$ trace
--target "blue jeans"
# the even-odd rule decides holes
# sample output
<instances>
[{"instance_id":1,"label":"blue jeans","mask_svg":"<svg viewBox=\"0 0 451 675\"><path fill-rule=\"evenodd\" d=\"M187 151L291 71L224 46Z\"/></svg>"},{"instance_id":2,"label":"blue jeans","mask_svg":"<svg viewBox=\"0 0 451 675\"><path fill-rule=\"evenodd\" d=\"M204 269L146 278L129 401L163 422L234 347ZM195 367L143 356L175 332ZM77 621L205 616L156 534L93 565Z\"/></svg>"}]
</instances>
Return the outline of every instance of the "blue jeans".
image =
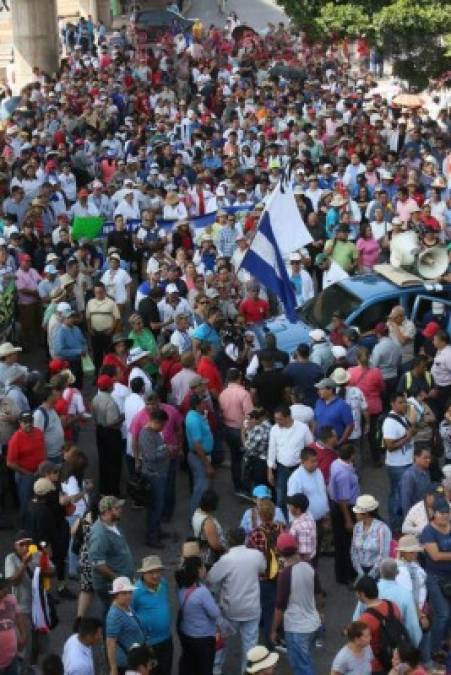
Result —
<instances>
[{"instance_id":1,"label":"blue jeans","mask_svg":"<svg viewBox=\"0 0 451 675\"><path fill-rule=\"evenodd\" d=\"M240 430L232 427L224 426L223 429L224 439L230 450L231 462L231 470L232 480L235 491L241 490L243 489L242 476L242 461L243 453L241 439L241 434Z\"/></svg>"},{"instance_id":2,"label":"blue jeans","mask_svg":"<svg viewBox=\"0 0 451 675\"><path fill-rule=\"evenodd\" d=\"M79 556L72 551L73 537L70 537L67 560L68 562L68 573L70 576L74 576L77 574L78 570ZM65 517L71 529L72 526L79 517L75 515Z\"/></svg>"},{"instance_id":3,"label":"blue jeans","mask_svg":"<svg viewBox=\"0 0 451 675\"><path fill-rule=\"evenodd\" d=\"M148 542L154 542L158 539L161 523L162 512L163 513L166 484L167 474L157 474L150 476L146 475L146 480L152 496L151 504L147 507L147 527L146 538Z\"/></svg>"},{"instance_id":4,"label":"blue jeans","mask_svg":"<svg viewBox=\"0 0 451 675\"><path fill-rule=\"evenodd\" d=\"M316 631L309 633L296 633L285 631L285 638L287 649L287 654L292 670L293 675L314 675L314 668L311 655L313 645L316 635Z\"/></svg>"},{"instance_id":5,"label":"blue jeans","mask_svg":"<svg viewBox=\"0 0 451 675\"><path fill-rule=\"evenodd\" d=\"M402 522L402 514L400 490L400 484L403 473L408 469L410 465L406 465L404 466L386 466L388 476L390 484L390 492L388 500L389 520L390 527L393 533L401 532Z\"/></svg>"},{"instance_id":6,"label":"blue jeans","mask_svg":"<svg viewBox=\"0 0 451 675\"><path fill-rule=\"evenodd\" d=\"M287 484L289 478L293 472L297 467L287 467L281 464L277 464L276 473L275 490L276 488L276 501L277 505L283 512L287 519L287 507L286 503L287 491Z\"/></svg>"},{"instance_id":7,"label":"blue jeans","mask_svg":"<svg viewBox=\"0 0 451 675\"><path fill-rule=\"evenodd\" d=\"M28 503L33 495L33 485L36 480L34 474L26 474L15 472L15 480L19 502L20 514L22 516L24 516Z\"/></svg>"},{"instance_id":8,"label":"blue jeans","mask_svg":"<svg viewBox=\"0 0 451 675\"><path fill-rule=\"evenodd\" d=\"M246 621L235 621L228 619L233 626L240 637L241 645L241 673L245 673L247 660L246 655L249 650L258 644L259 624L259 618ZM231 643L230 639L226 643L226 651Z\"/></svg>"},{"instance_id":9,"label":"blue jeans","mask_svg":"<svg viewBox=\"0 0 451 675\"><path fill-rule=\"evenodd\" d=\"M176 500L176 481L178 465L179 463L177 458L173 458L170 460L166 482L163 516L163 520L169 521L172 517L174 512Z\"/></svg>"},{"instance_id":10,"label":"blue jeans","mask_svg":"<svg viewBox=\"0 0 451 675\"><path fill-rule=\"evenodd\" d=\"M188 464L190 468L192 477L192 492L190 501L191 515L193 515L200 502L201 497L203 493L209 486L209 478L208 478L205 466L199 457L195 453L190 451L187 458Z\"/></svg>"},{"instance_id":11,"label":"blue jeans","mask_svg":"<svg viewBox=\"0 0 451 675\"><path fill-rule=\"evenodd\" d=\"M427 587L429 600L431 604L433 614L433 618L431 628L431 653L433 654L440 649L442 641L446 638L449 628L451 613L450 600L447 599L442 592L439 585L438 577L433 574L429 573L427 577Z\"/></svg>"}]
</instances>

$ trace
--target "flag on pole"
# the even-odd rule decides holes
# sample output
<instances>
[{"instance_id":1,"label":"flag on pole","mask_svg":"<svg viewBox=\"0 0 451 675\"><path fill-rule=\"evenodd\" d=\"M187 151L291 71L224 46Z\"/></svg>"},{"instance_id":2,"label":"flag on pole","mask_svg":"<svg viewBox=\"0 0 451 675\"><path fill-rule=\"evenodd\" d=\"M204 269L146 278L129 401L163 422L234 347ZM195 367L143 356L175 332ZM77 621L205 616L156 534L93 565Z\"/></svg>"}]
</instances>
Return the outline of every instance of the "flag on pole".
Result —
<instances>
[{"instance_id":1,"label":"flag on pole","mask_svg":"<svg viewBox=\"0 0 451 675\"><path fill-rule=\"evenodd\" d=\"M284 258L289 254L300 249L313 241L312 237L304 222L296 202L289 176L284 176L272 193L268 201L267 210L270 214L272 229L280 251Z\"/></svg>"},{"instance_id":2,"label":"flag on pole","mask_svg":"<svg viewBox=\"0 0 451 675\"><path fill-rule=\"evenodd\" d=\"M293 286L289 279L287 270L273 229L272 220L274 205L271 209L271 202L263 213L255 236L240 265L266 287L278 296L283 304L287 318L292 322L296 322L296 316L295 309L297 305L295 291ZM290 228L290 224L286 223L287 227ZM277 209L277 199L275 203Z\"/></svg>"},{"instance_id":3,"label":"flag on pole","mask_svg":"<svg viewBox=\"0 0 451 675\"><path fill-rule=\"evenodd\" d=\"M100 216L75 216L72 228L72 239L77 240L77 241L82 238L93 239L97 237L101 231L103 226L104 218Z\"/></svg>"}]
</instances>

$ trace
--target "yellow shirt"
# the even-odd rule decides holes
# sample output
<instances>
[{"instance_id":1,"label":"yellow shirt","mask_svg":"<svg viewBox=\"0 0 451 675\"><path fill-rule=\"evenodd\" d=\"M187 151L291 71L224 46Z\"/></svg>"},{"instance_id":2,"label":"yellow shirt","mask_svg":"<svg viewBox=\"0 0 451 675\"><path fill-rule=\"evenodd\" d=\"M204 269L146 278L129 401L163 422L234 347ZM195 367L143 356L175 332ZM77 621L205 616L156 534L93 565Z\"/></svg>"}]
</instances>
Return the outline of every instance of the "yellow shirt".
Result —
<instances>
[{"instance_id":1,"label":"yellow shirt","mask_svg":"<svg viewBox=\"0 0 451 675\"><path fill-rule=\"evenodd\" d=\"M93 298L87 303L86 312L86 318L92 330L100 332L112 329L116 321L120 319L120 314L116 303L111 298L107 297L101 301Z\"/></svg>"}]
</instances>

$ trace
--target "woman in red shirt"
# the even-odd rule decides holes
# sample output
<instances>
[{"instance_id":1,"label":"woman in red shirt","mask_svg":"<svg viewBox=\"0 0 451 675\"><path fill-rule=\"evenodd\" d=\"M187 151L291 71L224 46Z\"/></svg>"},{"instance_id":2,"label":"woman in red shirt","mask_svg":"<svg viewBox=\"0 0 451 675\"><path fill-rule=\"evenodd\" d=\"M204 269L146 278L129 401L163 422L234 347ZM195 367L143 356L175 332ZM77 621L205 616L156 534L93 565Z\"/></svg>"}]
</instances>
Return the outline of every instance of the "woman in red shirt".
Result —
<instances>
[{"instance_id":1,"label":"woman in red shirt","mask_svg":"<svg viewBox=\"0 0 451 675\"><path fill-rule=\"evenodd\" d=\"M112 337L112 348L110 352L105 355L102 365L113 365L117 370L118 376L117 378L120 383L128 387L128 380L130 369L127 365L127 359L128 353L133 341L129 339L123 334L118 334Z\"/></svg>"},{"instance_id":2,"label":"woman in red shirt","mask_svg":"<svg viewBox=\"0 0 451 675\"><path fill-rule=\"evenodd\" d=\"M368 348L362 347L357 350L357 359L358 365L349 369L348 372L350 376L349 385L358 387L362 392L365 397L368 407L368 412L370 416L369 443L372 456L375 465L379 466L381 461L381 448L378 447L376 435L377 427L377 420L383 409L382 397L385 387L385 385L382 374L379 368L374 368L369 366L369 353Z\"/></svg>"}]
</instances>

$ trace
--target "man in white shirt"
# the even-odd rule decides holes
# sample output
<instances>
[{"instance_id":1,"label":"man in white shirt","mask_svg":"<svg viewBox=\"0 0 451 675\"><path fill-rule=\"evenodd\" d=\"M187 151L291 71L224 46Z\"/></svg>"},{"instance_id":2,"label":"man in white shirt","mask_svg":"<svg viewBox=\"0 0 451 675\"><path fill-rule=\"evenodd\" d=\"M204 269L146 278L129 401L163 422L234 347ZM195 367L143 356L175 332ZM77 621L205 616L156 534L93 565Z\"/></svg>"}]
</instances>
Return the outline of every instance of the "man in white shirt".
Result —
<instances>
[{"instance_id":1,"label":"man in white shirt","mask_svg":"<svg viewBox=\"0 0 451 675\"><path fill-rule=\"evenodd\" d=\"M319 253L315 259L315 264L322 272L322 290L324 290L333 284L349 277L348 273L325 253Z\"/></svg>"},{"instance_id":2,"label":"man in white shirt","mask_svg":"<svg viewBox=\"0 0 451 675\"><path fill-rule=\"evenodd\" d=\"M268 473L268 483L275 486L278 505L287 516L286 501L288 480L299 464L302 449L314 442L313 436L308 426L301 422L293 420L289 406L282 403L275 411L274 416L275 423L271 429L270 435L267 461Z\"/></svg>"},{"instance_id":3,"label":"man in white shirt","mask_svg":"<svg viewBox=\"0 0 451 675\"><path fill-rule=\"evenodd\" d=\"M318 462L316 449L307 447L302 450L300 454L301 464L291 475L288 481L287 490L287 495L290 496L302 493L309 499L309 511L318 525L329 513L329 505L325 481L322 472L318 467Z\"/></svg>"},{"instance_id":4,"label":"man in white shirt","mask_svg":"<svg viewBox=\"0 0 451 675\"><path fill-rule=\"evenodd\" d=\"M70 636L65 643L62 657L65 675L95 675L95 671L92 650L93 647L101 643L103 639L103 625L100 619L93 617L82 617L78 619L78 632Z\"/></svg>"},{"instance_id":5,"label":"man in white shirt","mask_svg":"<svg viewBox=\"0 0 451 675\"><path fill-rule=\"evenodd\" d=\"M171 336L170 341L174 346L176 346L180 355L187 352L191 351L192 347L192 342L190 334L189 324L190 314L181 312L175 316L175 329Z\"/></svg>"},{"instance_id":6,"label":"man in white shirt","mask_svg":"<svg viewBox=\"0 0 451 675\"><path fill-rule=\"evenodd\" d=\"M257 644L261 609L259 578L266 571L266 559L259 550L247 548L245 544L245 531L240 527L230 531L228 537L229 551L220 558L213 566L207 575L207 583L219 590L219 603L224 615L232 624L241 637L241 672L245 672L247 652ZM226 650L230 644L229 640L226 644Z\"/></svg>"},{"instance_id":7,"label":"man in white shirt","mask_svg":"<svg viewBox=\"0 0 451 675\"><path fill-rule=\"evenodd\" d=\"M166 322L172 319L173 323L167 326L168 330L172 331L175 327L174 321L176 316L182 314L186 314L190 317L192 313L190 306L187 300L180 297L179 289L175 283L169 283L166 288L166 296L158 304L158 308L160 315L161 321Z\"/></svg>"},{"instance_id":8,"label":"man in white shirt","mask_svg":"<svg viewBox=\"0 0 451 675\"><path fill-rule=\"evenodd\" d=\"M385 462L390 483L390 491L388 503L389 513L389 523L393 533L400 532L402 523L400 491L400 484L403 473L412 464L414 445L413 440L414 430L406 416L407 410L407 399L403 393L395 393L391 398L391 410L385 418L382 427L383 444L387 451Z\"/></svg>"},{"instance_id":9,"label":"man in white shirt","mask_svg":"<svg viewBox=\"0 0 451 675\"><path fill-rule=\"evenodd\" d=\"M449 334L444 330L439 330L433 338L434 345L437 350L431 370L432 375L440 396L440 400L447 401L451 396L451 348Z\"/></svg>"},{"instance_id":10,"label":"man in white shirt","mask_svg":"<svg viewBox=\"0 0 451 675\"><path fill-rule=\"evenodd\" d=\"M132 437L129 430L134 417L139 412L145 407L144 395L145 393L145 384L143 379L139 377L131 379L129 384L130 392L126 397L124 401L124 424L126 431L126 455L128 468L130 473L133 474L135 469L135 464L132 445Z\"/></svg>"}]
</instances>

